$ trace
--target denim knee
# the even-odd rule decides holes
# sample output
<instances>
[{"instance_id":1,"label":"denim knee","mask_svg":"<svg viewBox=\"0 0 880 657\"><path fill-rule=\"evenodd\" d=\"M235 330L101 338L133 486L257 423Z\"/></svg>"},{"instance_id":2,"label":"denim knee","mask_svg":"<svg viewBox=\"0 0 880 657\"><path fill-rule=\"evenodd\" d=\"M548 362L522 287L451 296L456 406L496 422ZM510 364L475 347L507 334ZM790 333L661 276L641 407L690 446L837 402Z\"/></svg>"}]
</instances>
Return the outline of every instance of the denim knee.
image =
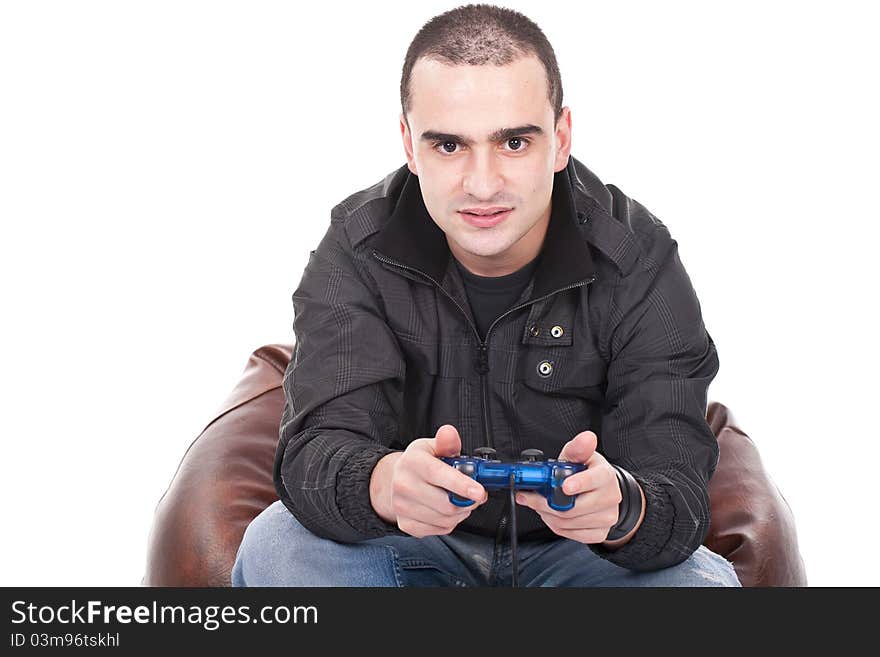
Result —
<instances>
[{"instance_id":1,"label":"denim knee","mask_svg":"<svg viewBox=\"0 0 880 657\"><path fill-rule=\"evenodd\" d=\"M249 524L242 539L231 574L232 586L294 586L298 587L351 586L375 587L390 586L401 586L399 569L391 547L378 545L340 543L314 535L300 523L279 500L268 507Z\"/></svg>"},{"instance_id":2,"label":"denim knee","mask_svg":"<svg viewBox=\"0 0 880 657\"><path fill-rule=\"evenodd\" d=\"M675 566L659 570L640 574L645 580L641 585L645 586L668 587L742 587L732 563L702 545L687 560Z\"/></svg>"}]
</instances>

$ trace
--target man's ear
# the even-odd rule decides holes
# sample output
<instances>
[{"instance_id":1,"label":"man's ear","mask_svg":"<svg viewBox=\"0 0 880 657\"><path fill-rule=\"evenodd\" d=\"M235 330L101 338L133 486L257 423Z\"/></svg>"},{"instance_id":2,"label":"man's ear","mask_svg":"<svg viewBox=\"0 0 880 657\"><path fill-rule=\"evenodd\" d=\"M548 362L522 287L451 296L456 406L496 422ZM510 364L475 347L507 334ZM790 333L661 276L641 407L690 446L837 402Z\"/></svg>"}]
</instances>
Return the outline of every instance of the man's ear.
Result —
<instances>
[{"instance_id":1,"label":"man's ear","mask_svg":"<svg viewBox=\"0 0 880 657\"><path fill-rule=\"evenodd\" d=\"M554 171L559 172L567 166L571 149L571 114L569 106L562 107L562 113L556 124L554 135L556 150L556 156L554 166Z\"/></svg>"},{"instance_id":2,"label":"man's ear","mask_svg":"<svg viewBox=\"0 0 880 657\"><path fill-rule=\"evenodd\" d=\"M407 123L405 115L401 112L400 117L400 127L403 144L409 170L415 175L418 175L413 152L412 136Z\"/></svg>"}]
</instances>

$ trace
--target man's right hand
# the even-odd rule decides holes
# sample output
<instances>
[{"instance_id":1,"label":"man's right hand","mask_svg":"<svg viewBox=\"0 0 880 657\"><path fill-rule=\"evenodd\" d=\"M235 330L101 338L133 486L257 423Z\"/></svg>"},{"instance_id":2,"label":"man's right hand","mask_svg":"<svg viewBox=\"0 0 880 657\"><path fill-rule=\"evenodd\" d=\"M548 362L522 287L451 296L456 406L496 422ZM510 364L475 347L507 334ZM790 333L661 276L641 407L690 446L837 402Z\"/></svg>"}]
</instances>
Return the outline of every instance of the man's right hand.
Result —
<instances>
[{"instance_id":1,"label":"man's right hand","mask_svg":"<svg viewBox=\"0 0 880 657\"><path fill-rule=\"evenodd\" d=\"M402 531L415 537L448 534L478 506L488 500L488 494L482 485L453 468L437 457L460 455L461 441L457 429L451 425L442 425L433 438L416 439L408 445L405 451L388 454L377 462L370 479L370 495L373 508L386 522L395 523ZM449 492L474 500L476 504L466 507L454 506L449 499Z\"/></svg>"}]
</instances>

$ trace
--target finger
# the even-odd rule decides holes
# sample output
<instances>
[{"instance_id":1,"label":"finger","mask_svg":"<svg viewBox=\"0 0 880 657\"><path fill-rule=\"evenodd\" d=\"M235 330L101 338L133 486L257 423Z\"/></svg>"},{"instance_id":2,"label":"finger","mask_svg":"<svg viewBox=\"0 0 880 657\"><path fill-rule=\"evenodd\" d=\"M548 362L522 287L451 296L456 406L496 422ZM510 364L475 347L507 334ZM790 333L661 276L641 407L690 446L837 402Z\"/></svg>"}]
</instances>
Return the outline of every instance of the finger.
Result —
<instances>
[{"instance_id":1,"label":"finger","mask_svg":"<svg viewBox=\"0 0 880 657\"><path fill-rule=\"evenodd\" d=\"M415 503L409 505L408 509L402 515L427 524L445 527L451 524L456 525L469 517L476 505L465 507L458 507L446 501L446 507L439 509L426 506Z\"/></svg>"},{"instance_id":2,"label":"finger","mask_svg":"<svg viewBox=\"0 0 880 657\"><path fill-rule=\"evenodd\" d=\"M516 493L515 498L516 503L533 509L537 510L542 501L546 506L546 500L541 496L532 492L521 491Z\"/></svg>"},{"instance_id":3,"label":"finger","mask_svg":"<svg viewBox=\"0 0 880 657\"><path fill-rule=\"evenodd\" d=\"M392 493L393 508L397 515L410 515L414 509L424 507L427 511L438 518L444 516L453 516L459 513L460 509L472 507L459 507L451 502L448 490L431 484L420 477L418 472L411 471L394 482ZM425 515L426 511L422 510L420 514ZM429 457L433 463L435 457ZM439 463L443 467L448 467L444 464ZM446 468L452 470L456 474L452 468Z\"/></svg>"},{"instance_id":4,"label":"finger","mask_svg":"<svg viewBox=\"0 0 880 657\"><path fill-rule=\"evenodd\" d=\"M403 499L396 499L394 505L394 511L398 518L410 518L428 524L444 526L452 522L458 523L469 515L476 506L459 507L450 502L446 493L438 490L440 496L429 504L422 499L410 497Z\"/></svg>"},{"instance_id":5,"label":"finger","mask_svg":"<svg viewBox=\"0 0 880 657\"><path fill-rule=\"evenodd\" d=\"M432 448L434 456L454 456L460 454L461 448L461 440L457 429L452 424L445 424L438 429L433 440Z\"/></svg>"},{"instance_id":6,"label":"finger","mask_svg":"<svg viewBox=\"0 0 880 657\"><path fill-rule=\"evenodd\" d=\"M434 491L430 497L430 502L426 501L425 505L437 512L441 516L455 517L463 514L468 514L481 505L488 499L488 495L482 500L466 506L459 506L451 501L448 491L440 488L434 488Z\"/></svg>"},{"instance_id":7,"label":"finger","mask_svg":"<svg viewBox=\"0 0 880 657\"><path fill-rule=\"evenodd\" d=\"M458 515L464 510L471 510L480 504L475 504L463 507L453 504L447 490L434 486L428 485L417 494L412 494L399 497L399 502L407 508L412 509L419 507L424 507L432 512L439 518L444 516L449 517Z\"/></svg>"},{"instance_id":8,"label":"finger","mask_svg":"<svg viewBox=\"0 0 880 657\"><path fill-rule=\"evenodd\" d=\"M445 462L436 459L431 463L427 464L425 478L428 483L465 498L471 499L479 503L485 502L488 496L486 490L482 485Z\"/></svg>"},{"instance_id":9,"label":"finger","mask_svg":"<svg viewBox=\"0 0 880 657\"><path fill-rule=\"evenodd\" d=\"M551 508L545 497L539 494L531 492L518 492L516 496L517 503L530 507L541 515L551 517L570 517L575 516L587 511L587 509L578 508L578 503L579 497L575 498L575 505L572 509L566 510L559 510Z\"/></svg>"},{"instance_id":10,"label":"finger","mask_svg":"<svg viewBox=\"0 0 880 657\"><path fill-rule=\"evenodd\" d=\"M596 473L591 470L583 470L567 477L562 483L562 492L568 495L576 495L594 490L598 487L596 481Z\"/></svg>"},{"instance_id":11,"label":"finger","mask_svg":"<svg viewBox=\"0 0 880 657\"><path fill-rule=\"evenodd\" d=\"M581 530L573 531L572 530L552 530L558 535L564 538L586 544L595 544L603 542L607 537L608 530Z\"/></svg>"},{"instance_id":12,"label":"finger","mask_svg":"<svg viewBox=\"0 0 880 657\"><path fill-rule=\"evenodd\" d=\"M616 474L612 467L600 455L596 454L590 461L594 466L569 476L563 481L562 491L569 495L578 495L582 493L601 491L606 491L613 496L617 496L620 490Z\"/></svg>"},{"instance_id":13,"label":"finger","mask_svg":"<svg viewBox=\"0 0 880 657\"><path fill-rule=\"evenodd\" d=\"M588 531L604 530L607 532L618 520L618 508L606 509L595 512L569 517L551 517L548 526L552 525L553 530L559 529L569 531L587 530Z\"/></svg>"},{"instance_id":14,"label":"finger","mask_svg":"<svg viewBox=\"0 0 880 657\"><path fill-rule=\"evenodd\" d=\"M598 439L595 433L591 431L583 431L575 436L574 438L565 444L559 456L559 460L578 463L587 463L595 451L598 443Z\"/></svg>"},{"instance_id":15,"label":"finger","mask_svg":"<svg viewBox=\"0 0 880 657\"><path fill-rule=\"evenodd\" d=\"M450 533L455 527L441 526L435 525L408 518L398 519L398 527L404 532L410 535L419 538L434 535L444 535Z\"/></svg>"}]
</instances>

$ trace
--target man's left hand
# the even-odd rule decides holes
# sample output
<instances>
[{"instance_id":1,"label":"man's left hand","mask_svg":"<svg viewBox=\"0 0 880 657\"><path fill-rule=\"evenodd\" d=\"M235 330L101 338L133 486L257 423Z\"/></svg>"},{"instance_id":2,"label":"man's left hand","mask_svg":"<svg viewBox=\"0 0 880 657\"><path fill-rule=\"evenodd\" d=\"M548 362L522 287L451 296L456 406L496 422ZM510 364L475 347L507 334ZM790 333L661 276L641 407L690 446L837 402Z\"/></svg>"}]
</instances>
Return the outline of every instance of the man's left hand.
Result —
<instances>
[{"instance_id":1,"label":"man's left hand","mask_svg":"<svg viewBox=\"0 0 880 657\"><path fill-rule=\"evenodd\" d=\"M622 497L620 488L615 470L601 454L596 451L597 435L591 431L583 431L565 444L559 456L558 460L587 464L587 469L566 478L562 487L563 492L569 495L576 495L574 507L563 512L550 508L545 497L535 492L518 491L516 495L517 503L535 510L551 530L559 536L587 544L599 543L605 541L610 530L618 521L619 507Z\"/></svg>"}]
</instances>

